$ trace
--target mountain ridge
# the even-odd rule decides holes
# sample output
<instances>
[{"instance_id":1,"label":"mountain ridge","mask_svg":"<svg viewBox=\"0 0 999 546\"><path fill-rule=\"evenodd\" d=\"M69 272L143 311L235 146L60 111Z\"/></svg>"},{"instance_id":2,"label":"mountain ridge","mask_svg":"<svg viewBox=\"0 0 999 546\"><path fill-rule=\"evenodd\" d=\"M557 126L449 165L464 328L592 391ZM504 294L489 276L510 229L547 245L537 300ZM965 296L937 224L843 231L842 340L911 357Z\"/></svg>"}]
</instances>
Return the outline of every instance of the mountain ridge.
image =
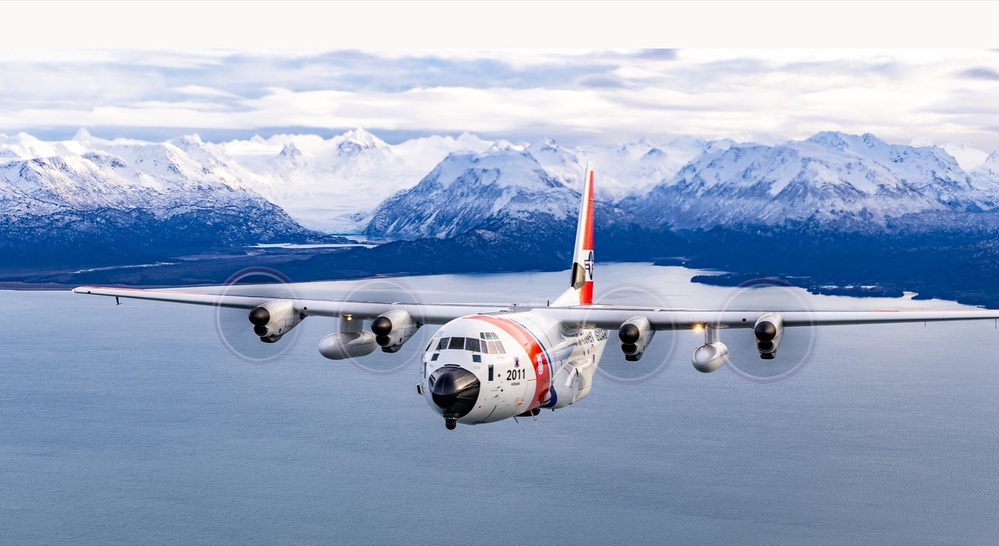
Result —
<instances>
[{"instance_id":1,"label":"mountain ridge","mask_svg":"<svg viewBox=\"0 0 999 546\"><path fill-rule=\"evenodd\" d=\"M419 138L391 145L360 129L327 140L314 135L286 135L212 144L193 134L157 144L124 139L100 140L81 130L71 141L45 142L25 134L0 135L0 246L7 265L37 265L68 269L44 282L72 282L74 267L154 263L168 258L175 264L124 274L100 271L89 273L87 279L168 280L174 278L221 282L224 268L259 261L317 280L339 275L462 272L565 267L565 248L571 243L583 165L597 161L597 234L599 259L689 264L751 275L779 274L811 279L819 286L846 282L851 274L870 276L856 281L897 288L920 283L927 293L974 294L983 302L999 292L986 268L999 261L999 151L988 155L970 173L942 147L889 144L872 135L820 132L806 139L765 144L678 138L660 142L644 139L624 144L563 146L550 138L529 144L482 140L472 135ZM313 216L339 210L345 223L372 240L396 240L372 249L249 251L256 243L349 242L305 227L265 195L282 195ZM201 257L221 254L228 258L213 265ZM850 260L866 262L863 268L849 268Z\"/></svg>"},{"instance_id":2,"label":"mountain ridge","mask_svg":"<svg viewBox=\"0 0 999 546\"><path fill-rule=\"evenodd\" d=\"M800 205L810 204L813 213L830 217L857 215L884 224L884 219L918 211L941 210L958 206L990 211L999 199L999 150L966 172L944 147L887 144L870 134L858 135L825 131L803 140L768 145L678 137L659 142L644 138L626 144L563 146L551 139L519 144L483 140L471 135L422 137L390 145L360 127L328 139L312 135L284 135L218 143L204 142L195 134L155 143L124 139L101 140L82 130L70 141L45 142L26 134L0 135L0 159L9 169L0 180L1 214L13 214L13 202L54 213L53 200L39 193L37 201L2 185L4 180L28 184L9 172L12 161L57 162L44 177L54 181L76 167L78 178L96 182L77 190L102 206L147 208L164 217L197 179L201 190L226 191L222 201L251 193L275 204L308 229L337 233L364 233L380 205L404 191L412 190L451 154L498 154L517 149L533 157L548 177L569 188L576 184L586 162L595 162L598 175L597 198L684 229L755 219L771 225L785 218L800 220L809 216ZM169 192L170 206L154 207ZM206 193L187 200L195 204L205 202ZM783 199L773 199L790 186ZM739 165L741 173L727 171ZM76 202L72 208L87 208Z\"/></svg>"}]
</instances>

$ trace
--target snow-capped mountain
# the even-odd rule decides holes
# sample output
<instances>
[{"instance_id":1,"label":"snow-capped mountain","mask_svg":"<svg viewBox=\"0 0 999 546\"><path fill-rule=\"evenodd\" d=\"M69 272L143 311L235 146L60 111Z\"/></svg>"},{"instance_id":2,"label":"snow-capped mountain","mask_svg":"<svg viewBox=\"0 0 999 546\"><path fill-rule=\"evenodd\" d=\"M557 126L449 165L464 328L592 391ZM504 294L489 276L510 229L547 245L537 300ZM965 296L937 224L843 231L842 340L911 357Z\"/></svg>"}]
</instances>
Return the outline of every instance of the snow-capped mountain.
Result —
<instances>
[{"instance_id":1,"label":"snow-capped mountain","mask_svg":"<svg viewBox=\"0 0 999 546\"><path fill-rule=\"evenodd\" d=\"M966 143L949 143L942 146L945 151L955 159L960 167L967 172L973 171L986 161L989 155L988 153Z\"/></svg>"},{"instance_id":2,"label":"snow-capped mountain","mask_svg":"<svg viewBox=\"0 0 999 546\"><path fill-rule=\"evenodd\" d=\"M157 143L123 139L103 140L81 131L70 140L49 142L24 134L0 135L0 266L52 266L42 282L70 283L75 269L175 261L175 269L149 277L148 268L125 268L110 280L125 283L223 282L231 274L223 260L173 260L179 256L238 247L240 264L261 259L259 254L243 255L245 245L263 242L344 242L301 227L300 223L329 232L362 232L373 238L405 239L371 249L277 252L264 263L318 280L335 268L347 276L382 274L563 268L569 259L584 165L591 160L597 169L597 243L601 260L678 262L756 276L778 274L838 285L876 282L952 298L995 303L996 231L999 227L999 151L987 156L966 146L890 145L869 134L820 133L805 140L762 144L680 138L658 142L648 139L610 145L562 145L550 139L528 144L484 140L471 135L424 137L392 145L359 128L329 139L314 135L286 135L212 143L191 135ZM19 280L20 268L6 278Z\"/></svg>"},{"instance_id":3,"label":"snow-capped mountain","mask_svg":"<svg viewBox=\"0 0 999 546\"><path fill-rule=\"evenodd\" d=\"M311 135L285 135L200 145L209 160L222 162L239 177L240 182L281 207L306 227L334 233L356 233L364 230L376 208L395 193L412 188L451 153L484 153L491 149L515 149L525 151L535 158L548 174L564 184L577 179L589 160L600 166L601 183L597 190L598 198L613 201L647 189L675 174L684 164L706 150L726 147L729 141L710 142L692 138L678 138L659 144L646 139L613 147L587 146L563 148L549 138L533 144L512 144L508 142L484 140L466 133L456 137L434 136L411 139L398 144L388 144L363 129L355 129L329 139Z\"/></svg>"},{"instance_id":4,"label":"snow-capped mountain","mask_svg":"<svg viewBox=\"0 0 999 546\"><path fill-rule=\"evenodd\" d=\"M576 209L575 189L586 163L592 160L598 172L597 198L659 223L681 228L752 224L778 225L790 221L885 223L888 219L921 212L993 210L999 200L999 153L978 162L969 146L892 146L869 134L858 136L826 132L805 140L766 145L681 137L659 142L648 139L608 146L582 145L566 147L548 138L531 144L487 141L471 135L422 137L391 145L361 128L328 139L315 135L282 135L210 144L193 135L158 143L123 139L101 140L81 131L68 141L46 142L24 134L0 137L0 217L9 219L102 210L140 210L158 220L210 211L254 211L245 229L291 234L299 223L328 232L363 232L379 238L449 237L489 217L517 218L537 214L561 222ZM969 174L947 149L979 163Z\"/></svg>"},{"instance_id":5,"label":"snow-capped mountain","mask_svg":"<svg viewBox=\"0 0 999 546\"><path fill-rule=\"evenodd\" d=\"M373 237L411 239L425 237L448 238L476 226L491 218L524 217L537 212L557 223L574 214L577 196L562 190L576 187L587 160L598 165L598 199L610 201L617 196L619 209L656 223L682 229L778 225L807 221L836 230L847 226L881 229L892 219L920 213L970 213L994 210L999 202L999 178L984 166L973 179L942 147L887 144L869 133L858 136L825 131L805 140L766 145L680 138L659 145L645 139L619 146L605 147L588 146L564 147L549 139L529 145L497 146L480 153L451 154L415 187L385 200L373 214L366 234Z\"/></svg>"},{"instance_id":6,"label":"snow-capped mountain","mask_svg":"<svg viewBox=\"0 0 999 546\"><path fill-rule=\"evenodd\" d=\"M553 140L547 139L525 148L551 176L565 184L578 180L588 161L599 167L600 182L596 189L597 198L609 201L618 201L632 195L645 193L659 183L672 177L688 162L707 152L726 149L735 143L729 140L711 141L689 137L681 137L661 143L657 143L645 138L618 146L579 146L569 149L562 147Z\"/></svg>"},{"instance_id":7,"label":"snow-capped mountain","mask_svg":"<svg viewBox=\"0 0 999 546\"><path fill-rule=\"evenodd\" d=\"M159 144L134 141L95 139L82 130L72 141L46 143L24 134L0 138L0 246L10 255L16 252L33 252L33 240L62 241L49 249L40 244L37 253L59 253L62 245L72 239L85 255L85 240L106 243L96 251L127 254L125 249L169 247L172 252L267 242L303 241L326 237L304 229L277 206L240 185L238 173L216 158L198 155L201 143L197 136Z\"/></svg>"},{"instance_id":8,"label":"snow-capped mountain","mask_svg":"<svg viewBox=\"0 0 999 546\"><path fill-rule=\"evenodd\" d=\"M494 148L482 153L451 153L413 188L400 192L383 202L373 213L366 232L368 236L400 239L447 238L478 227L486 220L499 216L524 219L539 214L559 223L574 215L579 195L551 176L528 151L508 146Z\"/></svg>"},{"instance_id":9,"label":"snow-capped mountain","mask_svg":"<svg viewBox=\"0 0 999 546\"><path fill-rule=\"evenodd\" d=\"M393 258L408 271L427 267L450 271L508 270L539 267L560 268L570 259L582 186L583 171L564 183L553 176L537 161L530 147L502 145L481 153L452 153L414 188L399 193L382 203L372 216L366 236L409 240L381 246L381 259ZM645 260L680 255L686 243L665 229L598 199L594 219L601 259L613 261Z\"/></svg>"},{"instance_id":10,"label":"snow-capped mountain","mask_svg":"<svg viewBox=\"0 0 999 546\"><path fill-rule=\"evenodd\" d=\"M887 219L913 213L954 210L990 210L997 205L997 195L975 186L971 177L961 169L954 158L938 147L917 147L887 144L870 134L859 136L824 131L808 139L774 146L740 144L705 153L682 168L674 177L660 184L643 196L628 198L621 204L677 228L708 228L718 225L777 225L792 221L814 221L839 225L858 222L868 225L884 225Z\"/></svg>"},{"instance_id":11,"label":"snow-capped mountain","mask_svg":"<svg viewBox=\"0 0 999 546\"><path fill-rule=\"evenodd\" d=\"M358 233L364 229L368 214L383 201L399 191L412 187L450 153L458 151L484 151L494 144L465 133L457 137L437 136L414 139L391 146L362 128L328 139L313 135L278 135L265 139L258 137L245 141L232 141L204 147L213 155L238 166L241 183L280 206L305 226L322 231L338 233Z\"/></svg>"},{"instance_id":12,"label":"snow-capped mountain","mask_svg":"<svg viewBox=\"0 0 999 546\"><path fill-rule=\"evenodd\" d=\"M999 194L999 150L991 154L971 172L971 175L976 187L986 192Z\"/></svg>"},{"instance_id":13,"label":"snow-capped mountain","mask_svg":"<svg viewBox=\"0 0 999 546\"><path fill-rule=\"evenodd\" d=\"M7 200L0 213L11 217L19 213L48 214L59 211L75 211L101 209L144 209L160 219L191 211L235 207L276 208L264 199L240 185L239 176L213 157L197 157L178 145L197 149L197 136L159 144L131 141L103 141L82 133L71 141L55 143L42 143L25 134L0 142L0 153L6 157L0 164L0 192Z\"/></svg>"}]
</instances>

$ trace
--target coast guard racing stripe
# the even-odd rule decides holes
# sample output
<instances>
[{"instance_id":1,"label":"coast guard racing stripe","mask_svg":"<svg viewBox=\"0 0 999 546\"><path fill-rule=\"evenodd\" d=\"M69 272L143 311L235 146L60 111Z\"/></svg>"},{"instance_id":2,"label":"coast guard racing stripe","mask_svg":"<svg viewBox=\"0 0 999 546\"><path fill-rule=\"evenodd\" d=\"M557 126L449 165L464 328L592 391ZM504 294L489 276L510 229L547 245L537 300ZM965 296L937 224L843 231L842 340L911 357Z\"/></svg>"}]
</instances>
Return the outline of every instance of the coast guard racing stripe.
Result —
<instances>
[{"instance_id":1,"label":"coast guard racing stripe","mask_svg":"<svg viewBox=\"0 0 999 546\"><path fill-rule=\"evenodd\" d=\"M472 318L485 321L500 328L516 340L527 353L533 367L537 380L534 394L529 405L525 411L529 411L542 406L548 399L551 383L552 364L549 359L547 354L537 338L523 326L511 320L497 317L479 315Z\"/></svg>"}]
</instances>

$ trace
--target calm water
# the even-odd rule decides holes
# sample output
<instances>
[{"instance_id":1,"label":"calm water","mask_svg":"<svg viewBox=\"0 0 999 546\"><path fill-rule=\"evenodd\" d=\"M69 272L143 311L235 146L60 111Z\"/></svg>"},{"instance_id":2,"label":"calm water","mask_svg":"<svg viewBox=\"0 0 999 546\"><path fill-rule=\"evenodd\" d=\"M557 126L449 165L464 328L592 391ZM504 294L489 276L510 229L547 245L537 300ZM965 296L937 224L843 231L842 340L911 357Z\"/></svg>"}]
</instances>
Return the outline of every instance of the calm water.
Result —
<instances>
[{"instance_id":1,"label":"calm water","mask_svg":"<svg viewBox=\"0 0 999 546\"><path fill-rule=\"evenodd\" d=\"M447 430L416 393L415 343L398 355L371 355L368 370L320 358L315 346L336 325L332 319L309 318L281 357L256 365L234 356L218 338L211 308L114 300L47 292L0 292L5 314L0 361L0 540L4 544L361 544L368 543L535 544L996 544L999 540L999 335L992 322L787 330L776 371L758 367L748 331L723 332L742 376L726 368L707 376L693 371L688 357L701 340L689 333L658 334L649 353L637 364L625 363L611 345L591 396L575 406L527 420ZM650 301L649 288L670 294L663 303L691 307L725 304L747 307L769 297L785 307L948 306L944 303L818 298L787 290L751 293L686 284L690 271L642 266L605 266L598 273L598 297ZM564 273L404 279L361 288L366 295L410 290L428 301L543 301L561 292ZM221 332L237 351L249 351L229 331L241 331L246 317L223 314ZM351 283L309 286L306 291L351 291ZM782 381L758 382L743 376L775 377L793 369Z\"/></svg>"}]
</instances>

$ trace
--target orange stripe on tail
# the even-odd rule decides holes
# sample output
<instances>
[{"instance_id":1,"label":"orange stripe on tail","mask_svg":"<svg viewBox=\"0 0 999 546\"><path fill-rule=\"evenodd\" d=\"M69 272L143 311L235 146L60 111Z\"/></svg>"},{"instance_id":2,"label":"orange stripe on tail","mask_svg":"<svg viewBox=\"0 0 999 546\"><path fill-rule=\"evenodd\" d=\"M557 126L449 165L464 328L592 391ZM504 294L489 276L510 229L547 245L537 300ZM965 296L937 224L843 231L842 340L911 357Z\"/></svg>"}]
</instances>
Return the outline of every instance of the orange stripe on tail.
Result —
<instances>
[{"instance_id":1,"label":"orange stripe on tail","mask_svg":"<svg viewBox=\"0 0 999 546\"><path fill-rule=\"evenodd\" d=\"M593 302L594 235L594 192L595 184L593 166L589 163L586 169L583 186L573 256L570 284L570 288L555 300L553 306L566 306L589 305Z\"/></svg>"}]
</instances>

